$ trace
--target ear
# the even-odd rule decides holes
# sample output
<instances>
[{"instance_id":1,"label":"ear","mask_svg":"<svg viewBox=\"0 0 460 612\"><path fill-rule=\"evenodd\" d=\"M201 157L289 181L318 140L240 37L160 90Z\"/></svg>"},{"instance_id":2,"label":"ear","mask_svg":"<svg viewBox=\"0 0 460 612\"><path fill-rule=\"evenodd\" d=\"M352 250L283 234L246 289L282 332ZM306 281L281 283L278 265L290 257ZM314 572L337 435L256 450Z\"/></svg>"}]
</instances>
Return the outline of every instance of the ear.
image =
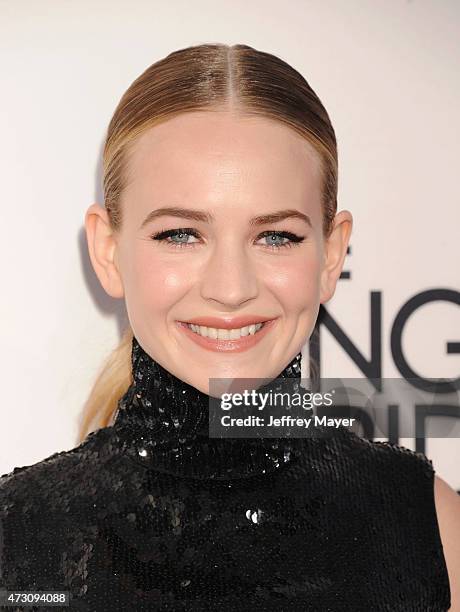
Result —
<instances>
[{"instance_id":1,"label":"ear","mask_svg":"<svg viewBox=\"0 0 460 612\"><path fill-rule=\"evenodd\" d=\"M321 274L321 292L320 303L324 303L330 300L334 295L337 282L340 276L343 266L352 229L353 219L349 211L344 210L336 214L333 223L333 228L330 236L326 239L324 249L324 259L323 268Z\"/></svg>"},{"instance_id":2,"label":"ear","mask_svg":"<svg viewBox=\"0 0 460 612\"><path fill-rule=\"evenodd\" d=\"M95 272L101 284L105 290L111 297L118 298L124 297L124 290L121 276L116 263L116 252L117 246L116 237L110 225L107 210L96 203L90 206L87 211L85 217L85 224L89 255Z\"/></svg>"}]
</instances>

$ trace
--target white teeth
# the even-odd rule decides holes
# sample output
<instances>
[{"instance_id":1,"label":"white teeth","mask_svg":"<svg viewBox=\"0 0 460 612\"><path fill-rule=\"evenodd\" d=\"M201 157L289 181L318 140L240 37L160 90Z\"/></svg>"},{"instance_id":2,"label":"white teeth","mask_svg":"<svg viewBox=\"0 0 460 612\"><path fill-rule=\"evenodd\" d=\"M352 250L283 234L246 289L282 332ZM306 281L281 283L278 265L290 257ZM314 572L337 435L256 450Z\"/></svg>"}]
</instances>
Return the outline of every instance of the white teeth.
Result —
<instances>
[{"instance_id":1,"label":"white teeth","mask_svg":"<svg viewBox=\"0 0 460 612\"><path fill-rule=\"evenodd\" d=\"M191 324L187 324L194 332L204 337L208 337L214 339L221 339L225 340L232 339L237 339L249 335L254 335L263 325L263 323L259 323L253 324L241 328L233 329L225 329L202 326Z\"/></svg>"},{"instance_id":2,"label":"white teeth","mask_svg":"<svg viewBox=\"0 0 460 612\"><path fill-rule=\"evenodd\" d=\"M225 339L225 340L229 339L230 334L230 330L226 329L217 329L217 335L218 339Z\"/></svg>"}]
</instances>

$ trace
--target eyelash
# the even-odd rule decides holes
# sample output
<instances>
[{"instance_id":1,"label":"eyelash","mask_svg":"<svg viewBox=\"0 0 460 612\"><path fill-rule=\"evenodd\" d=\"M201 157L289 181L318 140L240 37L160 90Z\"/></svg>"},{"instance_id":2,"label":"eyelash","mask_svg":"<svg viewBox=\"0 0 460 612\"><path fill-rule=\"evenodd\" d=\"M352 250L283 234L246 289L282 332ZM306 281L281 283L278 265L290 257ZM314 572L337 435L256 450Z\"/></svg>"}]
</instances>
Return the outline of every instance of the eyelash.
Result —
<instances>
[{"instance_id":1,"label":"eyelash","mask_svg":"<svg viewBox=\"0 0 460 612\"><path fill-rule=\"evenodd\" d=\"M188 244L184 242L180 242L176 243L167 239L171 237L180 234L188 234L193 236L196 238L200 238L199 232L192 228L180 228L161 231L150 236L151 239L166 243L174 248L192 248L197 244L195 243ZM272 235L289 239L291 241L277 245L264 245L271 250L278 250L284 248L290 248L293 246L298 246L303 241L305 237L287 231L273 230L267 230L258 235L257 239Z\"/></svg>"}]
</instances>

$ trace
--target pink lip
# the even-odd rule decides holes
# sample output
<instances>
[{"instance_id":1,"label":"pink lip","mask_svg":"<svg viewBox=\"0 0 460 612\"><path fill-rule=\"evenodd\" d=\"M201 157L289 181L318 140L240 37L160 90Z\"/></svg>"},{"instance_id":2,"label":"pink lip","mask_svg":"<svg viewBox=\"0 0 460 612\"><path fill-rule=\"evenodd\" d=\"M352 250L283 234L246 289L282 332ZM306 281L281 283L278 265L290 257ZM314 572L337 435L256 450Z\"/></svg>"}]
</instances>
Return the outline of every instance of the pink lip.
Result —
<instances>
[{"instance_id":1,"label":"pink lip","mask_svg":"<svg viewBox=\"0 0 460 612\"><path fill-rule=\"evenodd\" d=\"M208 337L204 337L194 332L183 322L177 321L178 327L192 340L200 346L206 349L217 352L241 352L252 347L260 341L273 327L278 319L266 320L265 318L266 323L261 329L254 334L245 336L238 339L229 340L219 339L213 339ZM222 320L219 320L220 325L215 327L221 327L227 329L232 329L232 327L226 326L222 326ZM236 325L233 319L232 324L236 328L245 326L247 323L242 325L240 324ZM208 325L214 328L214 325ZM202 320L210 320L208 319L199 319Z\"/></svg>"},{"instance_id":2,"label":"pink lip","mask_svg":"<svg viewBox=\"0 0 460 612\"><path fill-rule=\"evenodd\" d=\"M226 329L235 329L262 322L273 320L272 318L261 315L242 315L235 317L215 317L211 316L203 317L196 317L183 322L202 326Z\"/></svg>"}]
</instances>

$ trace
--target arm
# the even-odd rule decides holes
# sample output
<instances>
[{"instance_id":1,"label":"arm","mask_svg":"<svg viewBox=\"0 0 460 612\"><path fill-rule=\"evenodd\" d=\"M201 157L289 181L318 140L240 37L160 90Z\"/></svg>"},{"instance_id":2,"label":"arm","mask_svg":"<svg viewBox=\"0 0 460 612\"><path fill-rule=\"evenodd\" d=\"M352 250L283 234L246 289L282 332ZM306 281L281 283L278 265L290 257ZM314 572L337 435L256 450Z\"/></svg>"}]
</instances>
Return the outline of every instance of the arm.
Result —
<instances>
[{"instance_id":1,"label":"arm","mask_svg":"<svg viewBox=\"0 0 460 612\"><path fill-rule=\"evenodd\" d=\"M446 482L436 475L434 489L436 510L443 549L449 576L451 595L451 605L450 612L460 612L460 495L455 492Z\"/></svg>"}]
</instances>

